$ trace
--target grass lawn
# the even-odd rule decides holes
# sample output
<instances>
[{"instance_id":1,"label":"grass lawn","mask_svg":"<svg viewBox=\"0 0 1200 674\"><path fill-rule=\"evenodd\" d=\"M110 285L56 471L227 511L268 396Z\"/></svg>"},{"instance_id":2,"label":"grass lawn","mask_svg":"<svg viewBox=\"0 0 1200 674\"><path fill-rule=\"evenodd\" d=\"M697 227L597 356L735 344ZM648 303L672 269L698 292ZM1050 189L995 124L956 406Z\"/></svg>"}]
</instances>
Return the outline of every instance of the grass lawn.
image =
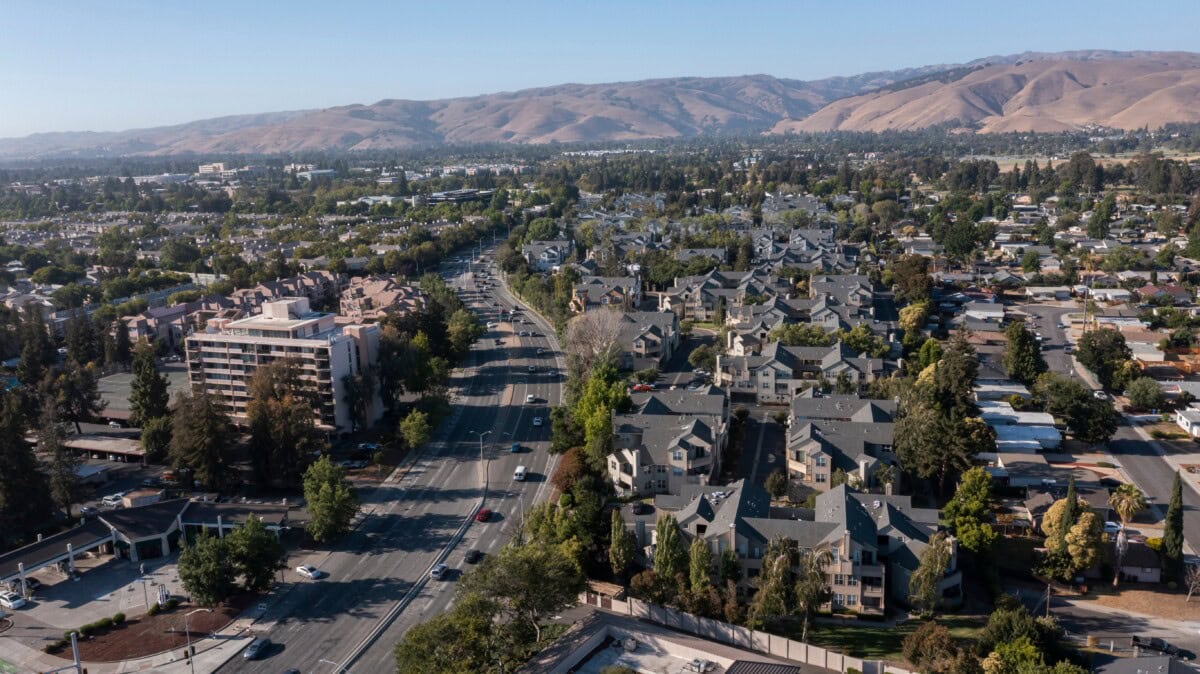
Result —
<instances>
[{"instance_id":1,"label":"grass lawn","mask_svg":"<svg viewBox=\"0 0 1200 674\"><path fill-rule=\"evenodd\" d=\"M905 662L901 651L904 638L918 628L922 621L913 620L893 627L882 623L874 623L865 620L841 624L819 623L809 626L809 639L812 644L858 658L886 661L897 664ZM957 641L966 642L976 639L986 623L986 616L950 616L938 617L936 621L945 626ZM800 627L796 624L795 633L788 636L799 639Z\"/></svg>"}]
</instances>

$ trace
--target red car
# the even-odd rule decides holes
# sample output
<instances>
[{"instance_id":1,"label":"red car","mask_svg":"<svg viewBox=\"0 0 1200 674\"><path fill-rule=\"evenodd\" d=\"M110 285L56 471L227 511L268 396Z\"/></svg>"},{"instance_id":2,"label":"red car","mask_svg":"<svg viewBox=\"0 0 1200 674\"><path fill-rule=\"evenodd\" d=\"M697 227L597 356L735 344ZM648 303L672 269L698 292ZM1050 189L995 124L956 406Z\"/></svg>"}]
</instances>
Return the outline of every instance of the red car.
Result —
<instances>
[{"instance_id":1,"label":"red car","mask_svg":"<svg viewBox=\"0 0 1200 674\"><path fill-rule=\"evenodd\" d=\"M481 508L475 516L475 520L479 522L488 522L492 514L491 510L487 508Z\"/></svg>"},{"instance_id":2,"label":"red car","mask_svg":"<svg viewBox=\"0 0 1200 674\"><path fill-rule=\"evenodd\" d=\"M653 390L652 386L648 384L637 384L632 387L633 392L649 392Z\"/></svg>"}]
</instances>

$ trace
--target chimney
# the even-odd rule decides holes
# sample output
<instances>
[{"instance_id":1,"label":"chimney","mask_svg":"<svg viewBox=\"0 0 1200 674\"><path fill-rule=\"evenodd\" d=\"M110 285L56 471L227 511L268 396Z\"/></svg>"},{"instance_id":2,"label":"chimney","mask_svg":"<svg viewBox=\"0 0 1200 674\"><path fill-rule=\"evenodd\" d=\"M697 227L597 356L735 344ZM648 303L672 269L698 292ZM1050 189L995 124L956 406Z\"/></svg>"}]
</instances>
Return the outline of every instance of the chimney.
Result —
<instances>
[{"instance_id":1,"label":"chimney","mask_svg":"<svg viewBox=\"0 0 1200 674\"><path fill-rule=\"evenodd\" d=\"M884 487L884 491L885 495L892 496L893 486L891 481L885 483Z\"/></svg>"}]
</instances>

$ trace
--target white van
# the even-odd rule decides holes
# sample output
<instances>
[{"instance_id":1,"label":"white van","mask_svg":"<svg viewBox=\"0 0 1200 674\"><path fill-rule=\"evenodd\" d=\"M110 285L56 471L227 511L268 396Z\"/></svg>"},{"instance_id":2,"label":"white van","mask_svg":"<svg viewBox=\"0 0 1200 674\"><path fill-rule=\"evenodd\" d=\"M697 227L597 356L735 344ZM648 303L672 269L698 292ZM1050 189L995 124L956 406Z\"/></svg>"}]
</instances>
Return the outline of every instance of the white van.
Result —
<instances>
[{"instance_id":1,"label":"white van","mask_svg":"<svg viewBox=\"0 0 1200 674\"><path fill-rule=\"evenodd\" d=\"M519 465L514 472L513 479L516 481L525 481L527 474L527 468L523 465Z\"/></svg>"}]
</instances>

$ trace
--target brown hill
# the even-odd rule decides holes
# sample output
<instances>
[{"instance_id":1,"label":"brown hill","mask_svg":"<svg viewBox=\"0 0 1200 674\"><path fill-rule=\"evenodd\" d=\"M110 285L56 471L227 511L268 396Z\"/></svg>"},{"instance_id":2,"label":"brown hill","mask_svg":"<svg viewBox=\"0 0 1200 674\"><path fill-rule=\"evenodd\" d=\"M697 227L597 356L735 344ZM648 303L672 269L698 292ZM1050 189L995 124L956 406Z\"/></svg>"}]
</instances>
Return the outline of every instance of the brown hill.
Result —
<instances>
[{"instance_id":1,"label":"brown hill","mask_svg":"<svg viewBox=\"0 0 1200 674\"><path fill-rule=\"evenodd\" d=\"M932 80L907 86L897 85L874 92L835 101L806 118L783 120L772 129L775 133L795 132L912 130L938 125L970 126L984 133L1015 131L1062 131L1094 126L1128 129L1145 127L1156 128L1170 122L1200 122L1200 55L1189 53L1159 53L1120 58L1035 60L962 69L961 76L949 81Z\"/></svg>"}]
</instances>

